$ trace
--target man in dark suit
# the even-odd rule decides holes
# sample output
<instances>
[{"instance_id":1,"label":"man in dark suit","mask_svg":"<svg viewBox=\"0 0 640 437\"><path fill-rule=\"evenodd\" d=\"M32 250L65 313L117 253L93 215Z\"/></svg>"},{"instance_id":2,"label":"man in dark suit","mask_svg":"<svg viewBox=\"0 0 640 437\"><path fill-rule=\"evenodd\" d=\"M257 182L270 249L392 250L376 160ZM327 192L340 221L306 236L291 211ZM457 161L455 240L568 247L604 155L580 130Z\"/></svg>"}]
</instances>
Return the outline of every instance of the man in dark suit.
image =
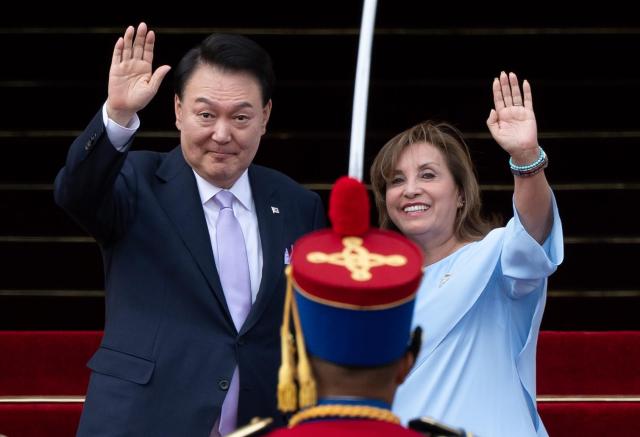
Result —
<instances>
[{"instance_id":1,"label":"man in dark suit","mask_svg":"<svg viewBox=\"0 0 640 437\"><path fill-rule=\"evenodd\" d=\"M106 322L102 344L88 364L92 371L78 436L213 436L226 433L257 415L277 417L275 395L280 352L279 337L285 283L283 270L291 254L293 242L303 234L324 226L325 214L319 197L276 171L251 164L270 116L274 78L268 53L244 36L212 35L186 54L176 69L175 116L181 144L169 153L128 150L140 122L136 114L153 99L170 66L152 67L155 34L142 22L136 30L131 26L115 44L109 78L108 98L103 108L71 146L66 164L55 180L55 200L99 242L104 260L106 296ZM240 235L240 244L229 246L230 235ZM220 225L223 215L231 227Z\"/></svg>"}]
</instances>

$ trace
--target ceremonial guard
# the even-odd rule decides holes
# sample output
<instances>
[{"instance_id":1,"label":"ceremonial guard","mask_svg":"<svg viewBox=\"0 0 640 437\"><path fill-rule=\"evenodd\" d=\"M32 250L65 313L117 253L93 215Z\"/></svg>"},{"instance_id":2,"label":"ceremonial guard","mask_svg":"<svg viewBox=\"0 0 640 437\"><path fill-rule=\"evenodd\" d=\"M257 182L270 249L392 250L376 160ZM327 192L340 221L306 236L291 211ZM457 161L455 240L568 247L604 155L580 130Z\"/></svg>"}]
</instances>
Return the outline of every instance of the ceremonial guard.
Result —
<instances>
[{"instance_id":1,"label":"ceremonial guard","mask_svg":"<svg viewBox=\"0 0 640 437\"><path fill-rule=\"evenodd\" d=\"M420 349L421 337L420 327L411 332L411 325L415 294L422 276L423 257L420 249L398 233L371 228L369 224L369 199L365 187L355 179L343 177L335 185L330 200L329 214L333 229L316 231L301 238L295 243L290 265L287 269L288 284L281 332L282 361L279 373L278 406L285 413L295 413L290 417L288 427L270 432L269 437L322 436L465 436L464 431L448 428L428 419L412 421L413 430L404 427L390 409L395 392L410 370ZM243 435L255 434L268 423L256 421Z\"/></svg>"}]
</instances>

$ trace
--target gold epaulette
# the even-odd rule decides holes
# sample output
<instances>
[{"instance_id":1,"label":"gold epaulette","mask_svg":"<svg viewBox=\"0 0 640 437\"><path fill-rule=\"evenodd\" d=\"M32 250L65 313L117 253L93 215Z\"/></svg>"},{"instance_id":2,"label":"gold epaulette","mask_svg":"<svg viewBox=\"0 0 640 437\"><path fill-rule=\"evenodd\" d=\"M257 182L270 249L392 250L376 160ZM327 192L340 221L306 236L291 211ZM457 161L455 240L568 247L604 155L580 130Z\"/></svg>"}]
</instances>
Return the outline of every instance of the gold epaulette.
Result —
<instances>
[{"instance_id":1,"label":"gold epaulette","mask_svg":"<svg viewBox=\"0 0 640 437\"><path fill-rule=\"evenodd\" d=\"M473 434L460 428L454 428L439 422L430 417L421 417L409 421L409 428L425 435L429 437L473 437Z\"/></svg>"},{"instance_id":2,"label":"gold epaulette","mask_svg":"<svg viewBox=\"0 0 640 437\"><path fill-rule=\"evenodd\" d=\"M257 435L269 429L270 425L272 424L273 420L272 418L262 418L254 417L247 425L243 426L228 434L224 437L245 437Z\"/></svg>"}]
</instances>

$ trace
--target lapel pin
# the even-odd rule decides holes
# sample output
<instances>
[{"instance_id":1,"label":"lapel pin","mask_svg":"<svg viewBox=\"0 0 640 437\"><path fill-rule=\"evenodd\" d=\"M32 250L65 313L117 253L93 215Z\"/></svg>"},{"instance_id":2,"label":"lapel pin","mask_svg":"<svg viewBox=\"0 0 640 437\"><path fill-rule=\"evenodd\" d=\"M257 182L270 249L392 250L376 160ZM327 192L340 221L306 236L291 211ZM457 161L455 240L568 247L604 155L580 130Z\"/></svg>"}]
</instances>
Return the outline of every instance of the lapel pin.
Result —
<instances>
[{"instance_id":1,"label":"lapel pin","mask_svg":"<svg viewBox=\"0 0 640 437\"><path fill-rule=\"evenodd\" d=\"M271 206L272 213L275 214L279 214L279 209L277 207Z\"/></svg>"}]
</instances>

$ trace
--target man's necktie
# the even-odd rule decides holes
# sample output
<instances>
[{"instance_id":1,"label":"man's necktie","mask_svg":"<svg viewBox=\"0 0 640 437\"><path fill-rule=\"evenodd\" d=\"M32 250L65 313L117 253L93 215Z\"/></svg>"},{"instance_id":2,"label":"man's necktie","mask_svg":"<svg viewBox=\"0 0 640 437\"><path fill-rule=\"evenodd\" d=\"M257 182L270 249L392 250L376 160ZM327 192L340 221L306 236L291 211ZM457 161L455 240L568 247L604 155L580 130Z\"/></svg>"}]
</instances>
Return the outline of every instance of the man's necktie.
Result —
<instances>
[{"instance_id":1,"label":"man's necktie","mask_svg":"<svg viewBox=\"0 0 640 437\"><path fill-rule=\"evenodd\" d=\"M222 190L213 198L220 208L216 226L216 239L218 251L218 272L228 308L237 331L239 332L251 308L251 297L250 278L246 246L240 224L234 214L232 207L234 196L231 192ZM223 404L219 421L219 431L223 436L231 432L236 428L239 393L239 377L238 368L236 367Z\"/></svg>"}]
</instances>

